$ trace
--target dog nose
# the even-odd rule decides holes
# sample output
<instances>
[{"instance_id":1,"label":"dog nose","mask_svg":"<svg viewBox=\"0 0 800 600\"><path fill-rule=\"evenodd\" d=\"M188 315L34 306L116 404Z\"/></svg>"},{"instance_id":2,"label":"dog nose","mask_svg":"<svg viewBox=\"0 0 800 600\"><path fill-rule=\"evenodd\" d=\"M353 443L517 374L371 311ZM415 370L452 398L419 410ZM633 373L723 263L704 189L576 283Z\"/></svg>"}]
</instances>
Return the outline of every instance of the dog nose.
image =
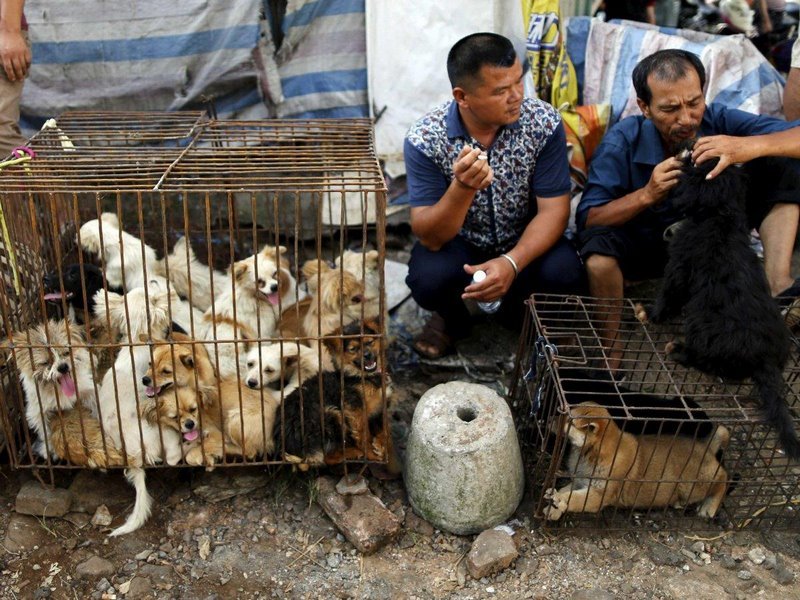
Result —
<instances>
[{"instance_id":1,"label":"dog nose","mask_svg":"<svg viewBox=\"0 0 800 600\"><path fill-rule=\"evenodd\" d=\"M254 379L249 379L247 382L248 387L252 389L256 389L258 386L258 380Z\"/></svg>"},{"instance_id":2,"label":"dog nose","mask_svg":"<svg viewBox=\"0 0 800 600\"><path fill-rule=\"evenodd\" d=\"M194 429L195 425L194 421L190 420L186 420L184 424L186 429L190 431Z\"/></svg>"},{"instance_id":3,"label":"dog nose","mask_svg":"<svg viewBox=\"0 0 800 600\"><path fill-rule=\"evenodd\" d=\"M57 368L57 371L62 374L64 374L68 373L70 369L69 364L65 363L61 363Z\"/></svg>"},{"instance_id":4,"label":"dog nose","mask_svg":"<svg viewBox=\"0 0 800 600\"><path fill-rule=\"evenodd\" d=\"M151 378L147 376L143 376L142 379L142 384L146 386L150 386L152 382Z\"/></svg>"},{"instance_id":5,"label":"dog nose","mask_svg":"<svg viewBox=\"0 0 800 600\"><path fill-rule=\"evenodd\" d=\"M270 289L273 293L277 291L278 289L278 285L277 283L274 283L270 284Z\"/></svg>"}]
</instances>

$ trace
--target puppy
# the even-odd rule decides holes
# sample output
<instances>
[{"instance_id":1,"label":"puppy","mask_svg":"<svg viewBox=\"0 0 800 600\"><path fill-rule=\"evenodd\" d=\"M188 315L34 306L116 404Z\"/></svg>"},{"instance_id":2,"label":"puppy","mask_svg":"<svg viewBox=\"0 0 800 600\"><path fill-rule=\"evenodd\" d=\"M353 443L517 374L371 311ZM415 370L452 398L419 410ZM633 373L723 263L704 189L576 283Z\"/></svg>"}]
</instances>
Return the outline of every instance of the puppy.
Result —
<instances>
[{"instance_id":1,"label":"puppy","mask_svg":"<svg viewBox=\"0 0 800 600\"><path fill-rule=\"evenodd\" d=\"M194 331L200 329L203 325L203 313L181 297L175 288L165 277L155 275L148 278L147 287L149 293L154 294L166 292L168 297L168 308L171 324L170 326L172 330L190 334Z\"/></svg>"},{"instance_id":2,"label":"puppy","mask_svg":"<svg viewBox=\"0 0 800 600\"><path fill-rule=\"evenodd\" d=\"M51 443L55 453L73 465L84 466L103 469L114 466L123 466L127 464L124 455L103 434L99 420L79 404L72 409L63 412L55 411L49 415L48 423L51 433Z\"/></svg>"},{"instance_id":3,"label":"puppy","mask_svg":"<svg viewBox=\"0 0 800 600\"><path fill-rule=\"evenodd\" d=\"M544 493L552 504L544 508L544 516L549 520L557 520L566 512L596 513L606 507L637 508L683 507L700 502L697 515L708 518L714 517L724 497L727 487L727 473L715 456L728 445L730 434L724 426L718 426L709 438L695 440L689 437L666 435L634 435L621 432L606 409L592 402L584 402L570 410L572 420L565 420L564 429L570 445L568 461L572 482L558 490L551 488Z\"/></svg>"},{"instance_id":4,"label":"puppy","mask_svg":"<svg viewBox=\"0 0 800 600\"><path fill-rule=\"evenodd\" d=\"M126 476L136 490L136 500L134 508L124 524L113 531L110 536L124 535L141 527L150 515L152 500L147 492L143 465L165 462L171 465L177 464L182 457L180 436L173 429L162 429L141 416L147 400L141 379L147 370L150 359L150 348L141 341L151 339L160 340L170 329L169 292L150 293L143 286L123 295L99 292L95 297L97 317L105 319L119 328L122 333L122 347L113 366L103 377L98 398L101 418L104 430L116 447L121 449L129 458Z\"/></svg>"},{"instance_id":5,"label":"puppy","mask_svg":"<svg viewBox=\"0 0 800 600\"><path fill-rule=\"evenodd\" d=\"M365 458L382 462L387 458L390 448L388 436L384 435L382 418L384 405L381 389L382 375L377 338L381 330L374 322L364 323L362 335L360 322L347 327L336 337L323 338L323 343L335 366L333 372L320 372L318 376L309 378L302 386L285 398L278 412L275 447L282 452L285 460L299 464L304 468L339 462L348 458Z\"/></svg>"},{"instance_id":6,"label":"puppy","mask_svg":"<svg viewBox=\"0 0 800 600\"><path fill-rule=\"evenodd\" d=\"M764 272L749 244L749 229L745 212L745 183L739 169L731 166L710 181L705 177L719 160L709 160L695 167L686 151L682 175L670 202L687 218L670 242L669 256L661 289L653 306L636 308L639 320L659 323L683 313L684 342L674 342L666 346L669 358L679 363L725 379L739 380L750 377L760 397L764 418L777 431L782 447L791 458L800 458L800 445L786 400L786 387L782 375L789 353L790 336L775 301L771 296Z\"/></svg>"},{"instance_id":7,"label":"puppy","mask_svg":"<svg viewBox=\"0 0 800 600\"><path fill-rule=\"evenodd\" d=\"M13 348L13 354L25 397L25 415L29 428L38 438L33 444L33 452L44 459L48 456L48 446L53 460L63 458L53 446L51 441L52 433L48 425L51 416L58 411L67 411L81 403L92 412L97 409L96 391L89 353L85 346L86 342L78 325L64 320L51 320L35 325L27 330L14 332L9 341L3 343L4 348Z\"/></svg>"},{"instance_id":8,"label":"puppy","mask_svg":"<svg viewBox=\"0 0 800 600\"><path fill-rule=\"evenodd\" d=\"M252 390L241 385L236 378L218 382L204 345L191 343L189 337L179 334L172 334L173 344L159 344L154 348L152 364L141 380L149 397L157 402L155 413L152 409L147 413L151 420L160 420L159 413L164 413L166 420L161 421L182 434L185 441L194 444L188 447L186 459L189 464L213 465L226 454L242 456L250 459L273 452L273 430L278 400L270 390ZM192 407L200 411L201 419L191 412ZM194 435L198 423L202 429L202 434ZM194 427L187 427L186 418L191 418Z\"/></svg>"},{"instance_id":9,"label":"puppy","mask_svg":"<svg viewBox=\"0 0 800 600\"><path fill-rule=\"evenodd\" d=\"M380 288L379 253L375 250L364 252L357 252L349 250L345 250L341 256L336 258L335 263L335 268L341 268L349 272L364 283L365 303L375 302L379 302Z\"/></svg>"},{"instance_id":10,"label":"puppy","mask_svg":"<svg viewBox=\"0 0 800 600\"><path fill-rule=\"evenodd\" d=\"M289 264L284 255L287 249L282 246L277 247L265 246L258 254L233 264L231 270L233 283L231 288L221 294L203 316L203 326L200 335L203 339L225 343L208 344L207 348L220 378L225 379L245 372L246 361L245 357L250 341L272 337L276 331L281 308L296 303L296 283L289 270ZM242 339L244 343L234 343Z\"/></svg>"},{"instance_id":11,"label":"puppy","mask_svg":"<svg viewBox=\"0 0 800 600\"><path fill-rule=\"evenodd\" d=\"M166 275L162 261L157 259L156 251L138 238L120 229L117 217L112 213L103 213L100 219L94 219L82 224L78 234L78 243L87 252L100 258L103 263L103 268L109 286L129 290L143 286L150 275Z\"/></svg>"},{"instance_id":12,"label":"puppy","mask_svg":"<svg viewBox=\"0 0 800 600\"><path fill-rule=\"evenodd\" d=\"M363 281L346 269L332 268L322 260L311 260L303 264L302 272L306 279L311 297L303 322L303 330L306 335L315 338L327 335L335 330L363 320L378 319L380 310L378 298L367 298Z\"/></svg>"},{"instance_id":13,"label":"puppy","mask_svg":"<svg viewBox=\"0 0 800 600\"><path fill-rule=\"evenodd\" d=\"M188 299L194 307L204 312L210 307L213 298L218 297L231 288L231 282L230 275L216 270L199 262L194 251L185 237L180 237L176 242L166 261L168 269L167 276L177 292L183 297Z\"/></svg>"},{"instance_id":14,"label":"puppy","mask_svg":"<svg viewBox=\"0 0 800 600\"><path fill-rule=\"evenodd\" d=\"M251 349L246 356L248 370L245 376L244 380L249 388L256 389L277 386L273 388L281 391L283 396L287 396L308 379L319 372L319 359L317 350L295 342L282 341L272 344L262 344Z\"/></svg>"},{"instance_id":15,"label":"puppy","mask_svg":"<svg viewBox=\"0 0 800 600\"><path fill-rule=\"evenodd\" d=\"M61 271L56 271L46 274L43 278L43 284L44 300L60 307L66 306L70 318L82 324L91 319L94 313L94 296L96 292L103 289L107 282L100 267L87 263L76 263L65 266ZM108 290L119 294L123 293L122 287L108 287Z\"/></svg>"}]
</instances>

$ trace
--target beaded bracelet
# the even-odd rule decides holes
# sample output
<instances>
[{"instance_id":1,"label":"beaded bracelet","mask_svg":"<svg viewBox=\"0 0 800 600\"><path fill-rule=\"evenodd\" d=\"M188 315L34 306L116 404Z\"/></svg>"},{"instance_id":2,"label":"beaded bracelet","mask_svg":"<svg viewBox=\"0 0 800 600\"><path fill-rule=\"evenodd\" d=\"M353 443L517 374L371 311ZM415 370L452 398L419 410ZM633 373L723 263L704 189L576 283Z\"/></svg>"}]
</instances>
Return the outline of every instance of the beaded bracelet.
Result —
<instances>
[{"instance_id":1,"label":"beaded bracelet","mask_svg":"<svg viewBox=\"0 0 800 600\"><path fill-rule=\"evenodd\" d=\"M519 271L518 266L516 262L510 255L504 253L500 255L500 256L506 259L511 265L515 273L515 278L519 275Z\"/></svg>"}]
</instances>

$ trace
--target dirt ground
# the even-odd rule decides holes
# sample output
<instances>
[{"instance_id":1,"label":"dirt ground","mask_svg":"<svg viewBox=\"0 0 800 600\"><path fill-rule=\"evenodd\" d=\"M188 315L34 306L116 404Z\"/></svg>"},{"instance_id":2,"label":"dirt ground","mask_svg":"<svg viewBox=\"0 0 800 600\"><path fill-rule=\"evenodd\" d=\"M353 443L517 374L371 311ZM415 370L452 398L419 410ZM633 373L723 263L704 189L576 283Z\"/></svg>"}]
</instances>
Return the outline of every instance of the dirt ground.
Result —
<instances>
[{"instance_id":1,"label":"dirt ground","mask_svg":"<svg viewBox=\"0 0 800 600\"><path fill-rule=\"evenodd\" d=\"M800 598L796 575L800 570L800 537L797 533L721 532L706 535L650 529L624 533L544 530L532 516L532 503L527 497L508 524L520 555L511 567L498 574L477 581L468 576L465 558L475 537L441 533L412 513L401 480L385 481L368 476L369 487L404 524L399 538L371 556L363 556L341 535L316 502L316 474L298 474L286 469L255 467L207 472L197 469L153 470L148 475L148 487L156 500L153 516L142 529L121 538L107 538L108 527L90 523L96 505L103 502L118 525L130 509L134 495L120 474L58 473L58 487L71 487L83 512L71 512L64 518L40 518L15 514L15 499L21 485L32 478L30 472L11 472L6 466L0 475L0 536L26 540L26 550L0 549L0 598L387 598L685 598ZM458 357L437 366L420 364L403 343L407 332L399 331L390 353L398 398L392 413L394 432L402 446L416 401L432 384L455 379L485 383L502 392L509 381L516 343L515 335L488 324L460 346Z\"/></svg>"}]
</instances>

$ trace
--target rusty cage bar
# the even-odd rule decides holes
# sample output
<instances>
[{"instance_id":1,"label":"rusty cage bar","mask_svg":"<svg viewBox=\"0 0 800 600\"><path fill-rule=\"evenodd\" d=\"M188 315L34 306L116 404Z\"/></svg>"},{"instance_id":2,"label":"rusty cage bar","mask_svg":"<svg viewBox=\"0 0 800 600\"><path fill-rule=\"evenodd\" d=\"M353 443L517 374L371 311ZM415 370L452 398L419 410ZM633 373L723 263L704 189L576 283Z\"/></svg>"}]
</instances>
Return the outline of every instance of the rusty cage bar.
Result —
<instances>
[{"instance_id":1,"label":"rusty cage bar","mask_svg":"<svg viewBox=\"0 0 800 600\"><path fill-rule=\"evenodd\" d=\"M757 527L761 529L800 530L800 465L789 461L779 448L776 433L762 421L758 399L751 397L751 382L725 383L668 360L664 345L680 336L680 322L662 325L642 324L635 318L634 301L626 299L620 308L611 301L572 296L534 295L530 301L509 396L515 415L537 518L543 526L552 528L713 530ZM666 475L668 466L646 471L646 477L602 471L597 465L624 464L626 442L609 443L610 457L594 459L588 442L572 447L569 435L586 431L586 402L607 408L593 427L600 427L613 420L621 431L662 446L672 467L684 469L680 476ZM796 430L800 424L798 396L800 389L797 338L784 374L788 389L786 401L793 410ZM598 313L622 310L616 338L621 343L617 354L609 352L610 340L604 339L597 325ZM724 482L724 500L713 519L701 517L704 490L718 480ZM659 487L663 491L682 483L689 496L697 489L699 495L685 506L675 500L659 503L644 490ZM682 443L697 453L709 468L703 471L675 464ZM730 433L730 443L718 449L701 430L702 426L723 427ZM576 489L589 486L600 489L602 509L594 513ZM560 516L552 510L554 490L567 490L559 498L574 497L577 505ZM612 501L611 483L626 485L630 509ZM654 466L655 461L641 443L637 455ZM616 358L620 361L615 375L609 374Z\"/></svg>"},{"instance_id":2,"label":"rusty cage bar","mask_svg":"<svg viewBox=\"0 0 800 600\"><path fill-rule=\"evenodd\" d=\"M308 345L320 384L315 388L322 416L333 402L323 397L322 369L331 359L326 342L375 341L380 365L385 359L384 279L386 185L375 154L372 123L369 119L218 121L203 113L74 112L49 123L28 142L34 156L8 162L0 172L0 202L2 223L0 309L5 340L15 332L24 333L6 346L0 370L0 423L13 467L73 468L87 466L85 458L75 465L64 456L38 456L33 452L35 437L25 417L26 401L39 404L35 412L63 434L65 405L63 378L53 409L42 405L43 383L27 398L15 363L36 360L36 350L59 351L49 324L43 344L30 335L31 327L70 312L67 300L47 301L42 277L52 272L64 292L67 265L78 265L81 273L77 293L87 305L87 265L99 265L107 281L101 293L107 312L99 315L79 310L67 329L79 329L84 340L70 339L64 360L77 373L77 349L89 350L99 411L103 361L111 363L117 407L135 385L158 345L171 344L174 335L151 330L157 276L163 275L170 290L181 292L174 280L179 259L189 263L188 252L170 254L179 238L184 238L199 260L188 268L188 290L167 297L166 304L172 325L184 308L189 318L182 327L195 351L207 351L218 369L224 339L233 349L240 410L248 393L244 369L265 366L261 352L245 366L246 351L280 342L280 360ZM274 330L267 332L257 294L254 324L246 335L237 273L226 279L222 270L249 257L253 260L254 286L269 298L276 293ZM148 319L147 336L128 340L136 307L123 301L124 322L115 327L108 305L114 298L109 281L113 251L118 253L126 298L141 274L146 306L139 316ZM278 328L289 297L299 298L308 295L299 317L316 311L316 326L283 336ZM308 457L281 454L285 435L280 434L274 452L221 458L219 465L305 463ZM336 462L383 462L360 437L361 448L340 431L333 443L343 446ZM286 378L281 376L269 391L264 379L251 386L261 390L263 423L268 422L266 393L285 420ZM206 311L197 308L199 274L224 284ZM359 384L339 374L339 411L356 411L366 428L366 418L345 394ZM100 466L128 466L132 453L148 454L141 432L122 449L123 461ZM368 381L378 382L382 423L386 429L387 374L380 369ZM209 324L235 329L234 338L208 339L200 334ZM88 421L81 415L75 435L82 452L90 442ZM93 220L101 250L88 253L90 241L82 226ZM220 316L220 293L232 296L233 317ZM134 380L115 362L127 354L131 357ZM311 415L304 415L301 401L299 428L306 437ZM160 442L164 444L163 407L156 410ZM102 452L108 461L110 431L102 431ZM136 412L142 420L148 398L136 398ZM254 257L264 246L287 248L283 254L276 250ZM314 276L304 276L303 264L315 261ZM356 266L346 267L345 251L354 253ZM274 258L275 273L257 267ZM96 416L102 428L108 430L108 414ZM368 329L365 324L372 317L380 322L378 329ZM293 278L294 297L281 286ZM258 435L265 445L271 434L265 427ZM269 292L263 280L274 280L277 292ZM353 320L362 322L357 331L344 329ZM355 293L345 284L354 278L360 291ZM321 271L337 273L324 284ZM281 271L279 258L288 259L289 267ZM303 438L303 448L321 444ZM150 262L148 245L160 262ZM359 390L368 383L362 370ZM376 298L367 293L373 287L380 291ZM166 464L157 458L144 465Z\"/></svg>"}]
</instances>

